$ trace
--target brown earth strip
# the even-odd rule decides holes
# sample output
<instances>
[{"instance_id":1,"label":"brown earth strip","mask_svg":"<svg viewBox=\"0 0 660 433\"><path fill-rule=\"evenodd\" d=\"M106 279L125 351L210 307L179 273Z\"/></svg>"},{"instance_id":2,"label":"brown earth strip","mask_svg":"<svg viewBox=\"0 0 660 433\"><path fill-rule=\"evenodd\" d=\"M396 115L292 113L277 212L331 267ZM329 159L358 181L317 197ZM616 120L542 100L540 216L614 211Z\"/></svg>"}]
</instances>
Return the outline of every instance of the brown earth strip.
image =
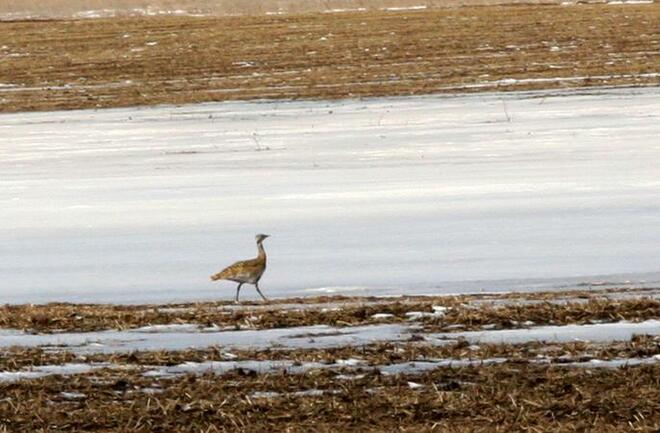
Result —
<instances>
[{"instance_id":1,"label":"brown earth strip","mask_svg":"<svg viewBox=\"0 0 660 433\"><path fill-rule=\"evenodd\" d=\"M0 309L0 327L25 330L30 332L91 331L138 328L143 326L190 323L202 326L215 326L233 329L266 329L324 324L334 326L347 326L380 323L406 322L413 318L406 313L433 313L433 307L443 306L447 308L443 315L417 317L424 325L426 332L479 329L490 324L494 329L517 328L532 325L559 325L572 323L583 324L596 321L643 320L660 318L660 300L645 297L619 300L596 298L581 301L571 300L569 292L563 292L565 299L560 302L537 301L543 294L530 294L531 300L517 296L505 304L499 305L483 304L473 305L469 304L482 297L470 295L445 297L400 298L393 300L382 298L375 303L372 298L351 298L350 302L331 304L311 304L315 308L285 308L267 305L257 309L227 307L214 303L181 304L174 308L168 305L154 306L100 305L87 304L3 305ZM510 300L509 295L488 296L488 299ZM383 313L393 315L389 317L372 317Z\"/></svg>"},{"instance_id":2,"label":"brown earth strip","mask_svg":"<svg viewBox=\"0 0 660 433\"><path fill-rule=\"evenodd\" d=\"M373 12L262 17L166 17L0 23L0 112L109 107L264 98L333 98L440 93L445 92L660 84L660 4L639 5L515 6L470 7L412 12Z\"/></svg>"},{"instance_id":3,"label":"brown earth strip","mask_svg":"<svg viewBox=\"0 0 660 433\"><path fill-rule=\"evenodd\" d=\"M449 7L512 4L561 4L566 0L243 0L239 2L231 0L114 0L110 2L106 0L49 0L46 5L42 0L3 0L0 4L0 19L13 20L32 18L37 19L47 19L116 17L156 15L207 15L220 16L325 13L332 11L380 10L390 8L445 8ZM571 0L571 3L607 3L607 0Z\"/></svg>"},{"instance_id":4,"label":"brown earth strip","mask_svg":"<svg viewBox=\"0 0 660 433\"><path fill-rule=\"evenodd\" d=\"M137 372L118 372L107 370L90 375L67 378L53 377L17 383L0 383L0 422L8 432L54 431L141 432L263 432L267 431L310 432L404 431L413 432L587 432L658 431L660 407L660 364L617 369L577 369L519 364L459 368L440 368L415 376L368 373L353 380L339 380L336 372L320 370L303 375L253 375L238 371L223 375L184 376L166 380L146 377ZM312 390L326 391L320 395L297 395L292 393ZM260 397L258 392L279 394Z\"/></svg>"}]
</instances>

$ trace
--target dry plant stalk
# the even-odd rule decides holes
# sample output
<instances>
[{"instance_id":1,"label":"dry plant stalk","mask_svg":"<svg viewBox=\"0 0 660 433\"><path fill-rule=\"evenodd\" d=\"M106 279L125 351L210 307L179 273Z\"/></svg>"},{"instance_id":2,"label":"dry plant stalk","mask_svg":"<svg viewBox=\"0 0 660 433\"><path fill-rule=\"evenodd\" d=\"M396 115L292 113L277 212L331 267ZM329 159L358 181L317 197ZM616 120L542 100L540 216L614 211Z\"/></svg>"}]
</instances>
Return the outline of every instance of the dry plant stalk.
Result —
<instances>
[{"instance_id":1,"label":"dry plant stalk","mask_svg":"<svg viewBox=\"0 0 660 433\"><path fill-rule=\"evenodd\" d=\"M489 301L506 301L500 305L491 305L481 297L472 295L444 297L402 297L394 300L367 298L335 299L337 308L325 308L328 304L316 303L310 299L297 308L275 303L271 305L237 308L221 303L203 303L168 305L142 305L70 304L8 305L0 306L0 327L25 330L33 332L92 331L111 329L129 329L152 325L179 324L187 323L231 329L266 329L323 324L335 326L346 326L380 323L408 322L412 319L407 313L421 312L432 313L434 305L447 307L445 314L414 319L424 323L426 331L450 331L472 329L481 329L485 324L500 329L526 327L532 322L536 325L586 324L598 321L611 322L623 320L641 321L660 317L660 301L650 298L614 300L594 298L583 301L577 298L584 292L563 292L564 300L552 301L557 294L541 294L488 296ZM382 313L392 315L388 317L374 316Z\"/></svg>"},{"instance_id":2,"label":"dry plant stalk","mask_svg":"<svg viewBox=\"0 0 660 433\"><path fill-rule=\"evenodd\" d=\"M58 431L168 432L233 431L260 432L266 431L321 432L388 431L492 432L529 431L552 432L596 431L603 432L657 432L660 407L660 366L656 365L631 368L586 370L519 364L458 368L440 368L416 376L365 374L353 380L337 379L336 372L318 371L303 375L255 375L238 371L222 376L209 375L180 377L159 381L126 371L120 378L115 371L102 372L93 377L77 376L64 380L54 377L12 384L0 383L0 421L13 432ZM295 392L317 390L312 396ZM411 387L408 382L412 380L420 386Z\"/></svg>"},{"instance_id":3,"label":"dry plant stalk","mask_svg":"<svg viewBox=\"0 0 660 433\"><path fill-rule=\"evenodd\" d=\"M84 20L0 22L0 58L6 59L0 69L0 112L132 106L168 103L173 104L259 98L336 98L471 91L512 90L624 85L658 85L660 60L656 47L660 46L660 4L615 6L605 5L477 7L419 11L243 17L161 17Z\"/></svg>"},{"instance_id":4,"label":"dry plant stalk","mask_svg":"<svg viewBox=\"0 0 660 433\"><path fill-rule=\"evenodd\" d=\"M0 429L13 432L61 431L72 432L236 432L288 431L295 432L508 432L512 431L557 432L654 432L658 430L660 409L660 363L618 368L576 368L568 362L641 358L652 359L660 354L660 339L656 336L636 336L629 342L587 343L470 344L462 340L438 347L422 339L326 349L302 349L232 350L224 348L83 355L66 349L14 347L0 352L0 370L5 373L29 371L31 367L72 363L110 363L104 368L87 373L8 382L0 379ZM606 320L658 318L658 300L643 296L657 291L636 290L628 291L609 291L456 296L452 297L413 297L396 299L324 297L304 300L291 311L292 300L281 300L271 305L228 306L224 303L182 304L175 306L130 306L54 304L34 306L4 306L0 313L3 324L39 326L44 330L102 328L114 323L127 328L155 321L169 323L217 321L221 323L247 318L263 327L323 322L365 323L373 312L390 311L398 321L407 320L407 311L430 311L439 304L448 307L443 317L429 316L418 319L428 332L451 323L475 328L486 322L504 327L520 326L519 320L532 318L540 322L571 323ZM222 375L211 373L148 376L145 372L161 367L197 362L229 360L312 362L332 364L333 368L311 368L303 374L291 374L283 369L263 375L248 369L233 369ZM473 365L459 368L441 367L414 373L385 374L384 366L440 359L477 360ZM506 357L506 362L491 366L480 361ZM356 367L336 361L348 359L360 360ZM632 299L605 299L625 295Z\"/></svg>"}]
</instances>

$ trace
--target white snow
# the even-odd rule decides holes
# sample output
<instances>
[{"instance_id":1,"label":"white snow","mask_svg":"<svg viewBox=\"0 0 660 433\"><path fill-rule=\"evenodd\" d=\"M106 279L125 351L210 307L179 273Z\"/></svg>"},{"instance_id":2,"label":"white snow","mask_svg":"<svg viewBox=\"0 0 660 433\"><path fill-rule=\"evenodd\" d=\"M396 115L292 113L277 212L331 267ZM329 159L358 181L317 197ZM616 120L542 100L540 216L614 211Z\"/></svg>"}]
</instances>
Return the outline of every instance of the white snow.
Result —
<instances>
[{"instance_id":1,"label":"white snow","mask_svg":"<svg viewBox=\"0 0 660 433\"><path fill-rule=\"evenodd\" d=\"M230 371L240 369L254 372L258 374L263 374L284 371L288 374L300 374L311 369L328 368L332 367L337 368L335 365L310 362L300 363L286 360L280 361L271 360L257 361L217 361L195 362L187 362L175 366L161 367L145 372L144 375L150 377L168 377L187 374L197 374L212 373L220 375L224 374Z\"/></svg>"},{"instance_id":2,"label":"white snow","mask_svg":"<svg viewBox=\"0 0 660 433\"><path fill-rule=\"evenodd\" d=\"M431 307L435 315L441 316L445 314L449 309L449 307L443 306L439 306L435 305Z\"/></svg>"},{"instance_id":3,"label":"white snow","mask_svg":"<svg viewBox=\"0 0 660 433\"><path fill-rule=\"evenodd\" d=\"M408 328L397 324L378 325L338 328L322 325L288 328L234 331L220 330L214 331L196 330L185 324L177 329L174 325L168 329L160 328L155 332L150 327L124 331L76 332L41 334L33 334L12 330L0 330L0 347L22 346L27 347L43 347L49 350L67 350L81 354L165 350L179 350L220 346L228 349L305 348L322 348L365 345L381 341L399 341L409 337Z\"/></svg>"},{"instance_id":4,"label":"white snow","mask_svg":"<svg viewBox=\"0 0 660 433\"><path fill-rule=\"evenodd\" d=\"M14 382L19 380L40 378L51 375L58 375L67 376L91 372L98 369L109 368L115 368L114 364L104 363L87 364L83 363L68 363L60 365L50 365L38 366L25 370L9 372L5 371L0 373L0 382Z\"/></svg>"},{"instance_id":5,"label":"white snow","mask_svg":"<svg viewBox=\"0 0 660 433\"><path fill-rule=\"evenodd\" d=\"M410 312L406 312L405 315L408 319L409 320L419 320L420 318L429 317L433 317L438 316L437 314L429 312L412 311ZM442 314L439 315L442 316Z\"/></svg>"},{"instance_id":6,"label":"white snow","mask_svg":"<svg viewBox=\"0 0 660 433\"><path fill-rule=\"evenodd\" d=\"M565 366L581 368L617 368L629 366L646 365L655 364L660 362L660 357L656 356L646 358L619 358L608 360L593 359L588 361L580 362L572 362L564 364L560 364L561 366Z\"/></svg>"},{"instance_id":7,"label":"white snow","mask_svg":"<svg viewBox=\"0 0 660 433\"><path fill-rule=\"evenodd\" d=\"M383 10L388 11L398 11L419 10L424 10L428 7L425 5L415 5L415 6L395 7L388 7L383 9Z\"/></svg>"},{"instance_id":8,"label":"white snow","mask_svg":"<svg viewBox=\"0 0 660 433\"><path fill-rule=\"evenodd\" d=\"M74 14L74 17L79 18L94 18L109 17L113 17L117 15L117 10L111 9L103 9L99 10L88 10L80 11Z\"/></svg>"},{"instance_id":9,"label":"white snow","mask_svg":"<svg viewBox=\"0 0 660 433\"><path fill-rule=\"evenodd\" d=\"M389 313L377 313L372 315L371 314L371 318L376 319L386 319L393 318L394 316L393 314Z\"/></svg>"},{"instance_id":10,"label":"white snow","mask_svg":"<svg viewBox=\"0 0 660 433\"><path fill-rule=\"evenodd\" d=\"M0 348L16 346L27 347L41 347L47 350L67 350L78 354L113 353L140 351L197 349L220 346L224 350L241 350L320 348L358 346L380 342L396 342L409 341L412 335L422 335L427 343L439 345L448 344L459 339L465 339L471 343L503 343L516 344L534 341L560 342L575 341L607 342L616 341L626 341L639 334L660 335L660 320L648 320L636 323L623 322L559 326L542 326L519 329L468 331L423 334L417 323L399 324L383 324L347 327L335 327L319 325L285 328L250 330L227 330L219 328L197 328L190 325L173 325L166 327L150 327L121 331L75 332L36 334L6 329L0 330ZM361 365L362 361L358 359L338 360L339 365ZM234 356L230 353L224 352L229 360Z\"/></svg>"},{"instance_id":11,"label":"white snow","mask_svg":"<svg viewBox=\"0 0 660 433\"><path fill-rule=\"evenodd\" d=\"M284 371L288 374L302 374L313 369L328 369L361 368L364 364L362 360L349 359L347 360L338 360L333 363L311 362L304 362L285 360L264 360L224 361L186 362L175 366L159 367L148 371L144 373L145 376L154 377L168 377L193 373L197 374L212 373L221 375L233 370L244 370L254 372L258 374L264 374L280 372Z\"/></svg>"},{"instance_id":12,"label":"white snow","mask_svg":"<svg viewBox=\"0 0 660 433\"><path fill-rule=\"evenodd\" d=\"M175 332L180 333L203 332L215 332L227 329L234 329L234 327L221 328L216 325L205 327L200 326L196 324L170 324L166 325L152 325L129 330L126 332L147 333L168 333Z\"/></svg>"},{"instance_id":13,"label":"white snow","mask_svg":"<svg viewBox=\"0 0 660 433\"><path fill-rule=\"evenodd\" d=\"M364 361L360 359L351 358L344 360L340 359L335 361L336 364L340 366L354 366L352 367L363 365Z\"/></svg>"},{"instance_id":14,"label":"white snow","mask_svg":"<svg viewBox=\"0 0 660 433\"><path fill-rule=\"evenodd\" d=\"M435 339L440 340L463 338L472 343L488 343L497 344L501 343L518 344L536 341L555 342L585 341L594 342L628 341L635 335L660 335L660 320L648 320L642 322L632 323L623 321L621 322L585 325L543 326L523 329L490 330L432 334L426 338L431 341Z\"/></svg>"},{"instance_id":15,"label":"white snow","mask_svg":"<svg viewBox=\"0 0 660 433\"><path fill-rule=\"evenodd\" d=\"M445 359L429 359L381 365L367 365L361 362L357 363L343 363L299 362L287 360L235 361L186 362L177 366L159 367L148 371L143 374L149 377L170 377L187 374L199 374L210 373L221 375L233 370L239 369L253 372L257 374L267 374L283 372L287 374L303 374L311 370L322 369L329 369L347 371L369 371L376 370L385 375L418 374L438 368L461 368L469 366L483 366L506 363L508 358L460 359L455 357ZM646 358L618 358L610 360L600 360L596 359L583 362L564 362L554 364L560 367L593 368L615 368L626 366L653 364L660 362L658 356ZM337 375L338 379L354 380L364 376L343 374ZM549 363L547 359L530 362Z\"/></svg>"},{"instance_id":16,"label":"white snow","mask_svg":"<svg viewBox=\"0 0 660 433\"><path fill-rule=\"evenodd\" d=\"M485 81L472 84L445 86L440 89L447 90L473 89L478 88L482 89L495 88L502 86L509 86L524 85L532 83L553 83L576 82L581 82L587 80L602 80L606 82L615 79L623 79L636 78L641 79L656 78L660 77L660 73L653 73L629 74L617 74L601 75L579 76L549 77L527 78L515 79L517 78L506 78L490 81ZM556 51L552 49L550 51Z\"/></svg>"},{"instance_id":17,"label":"white snow","mask_svg":"<svg viewBox=\"0 0 660 433\"><path fill-rule=\"evenodd\" d=\"M608 5L617 5L638 4L653 4L655 0L624 0L626 1L618 0L612 0L607 2Z\"/></svg>"},{"instance_id":18,"label":"white snow","mask_svg":"<svg viewBox=\"0 0 660 433\"><path fill-rule=\"evenodd\" d=\"M75 400L82 399L86 398L86 394L77 392L62 392L61 391L60 396L68 400Z\"/></svg>"},{"instance_id":19,"label":"white snow","mask_svg":"<svg viewBox=\"0 0 660 433\"><path fill-rule=\"evenodd\" d=\"M359 8L337 8L327 9L322 12L324 13L334 13L355 12L363 12L367 10L366 8L361 7Z\"/></svg>"},{"instance_id":20,"label":"white snow","mask_svg":"<svg viewBox=\"0 0 660 433\"><path fill-rule=\"evenodd\" d=\"M161 378L169 378L189 374L205 374L210 373L221 375L239 369L260 374L268 374L284 372L288 374L304 374L310 370L331 369L348 372L357 371L378 371L384 375L397 375L401 374L414 375L438 368L461 368L469 366L484 366L508 362L507 358L486 358L484 359L429 359L382 365L367 365L361 362L355 363L341 363L304 362L285 360L264 360L187 362L174 366L154 367L110 364L111 363L46 365L20 371L0 371L0 382L11 382L41 378L50 375L59 375L68 376L89 373L102 368L119 369L134 369L145 368L144 377ZM650 365L660 362L660 355L646 358L618 358L607 360L594 359L581 362L567 362L553 363L558 367L591 368L615 368L642 365ZM61 392L61 396L66 399L86 399L86 394L74 392ZM338 374L335 379L344 380L356 380L362 378L365 374ZM139 391L153 395L162 392L162 388L147 387ZM316 395L315 390L297 392L296 395ZM277 397L278 393L264 393L253 397ZM542 364L550 364L551 360L545 358L531 361ZM419 388L415 382L409 382L410 388Z\"/></svg>"},{"instance_id":21,"label":"white snow","mask_svg":"<svg viewBox=\"0 0 660 433\"><path fill-rule=\"evenodd\" d=\"M326 394L338 394L342 392L339 390L330 390L311 389L307 390L297 391L284 393L272 391L258 391L251 394L249 398L256 398L254 399L264 398L269 399L282 397L287 396L295 396L293 397L301 396L306 397L313 396L320 396Z\"/></svg>"},{"instance_id":22,"label":"white snow","mask_svg":"<svg viewBox=\"0 0 660 433\"><path fill-rule=\"evenodd\" d=\"M266 243L270 264L260 284L266 296L292 296L327 292L369 295L558 289L593 281L629 281L631 285L652 285L660 280L660 169L660 103L660 88L491 94L332 101L239 102L163 107L11 114L0 115L0 292L4 303L60 301L109 302L157 302L233 297L234 283L211 283L207 276L236 260L255 255L254 233L271 233ZM255 296L253 288L245 287L241 296Z\"/></svg>"},{"instance_id":23,"label":"white snow","mask_svg":"<svg viewBox=\"0 0 660 433\"><path fill-rule=\"evenodd\" d=\"M441 367L460 368L470 366L476 366L498 364L506 362L507 358L488 358L484 359L436 359L415 361L391 364L378 366L377 368L383 375L412 374L418 374Z\"/></svg>"}]
</instances>

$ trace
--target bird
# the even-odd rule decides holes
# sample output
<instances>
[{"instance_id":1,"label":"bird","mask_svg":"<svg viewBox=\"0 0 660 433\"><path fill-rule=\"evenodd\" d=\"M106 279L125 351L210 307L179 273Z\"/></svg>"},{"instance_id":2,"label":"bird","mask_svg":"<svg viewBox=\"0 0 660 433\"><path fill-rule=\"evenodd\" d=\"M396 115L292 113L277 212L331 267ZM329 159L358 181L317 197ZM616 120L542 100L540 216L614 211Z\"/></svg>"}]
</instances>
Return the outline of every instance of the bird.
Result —
<instances>
[{"instance_id":1,"label":"bird","mask_svg":"<svg viewBox=\"0 0 660 433\"><path fill-rule=\"evenodd\" d=\"M266 303L268 300L259 289L258 283L266 268L267 258L263 245L263 241L271 235L257 234L255 238L258 250L258 254L256 258L236 262L210 277L212 281L223 280L233 281L239 283L236 290L235 302L239 303L239 292L243 284L253 284L261 297Z\"/></svg>"}]
</instances>

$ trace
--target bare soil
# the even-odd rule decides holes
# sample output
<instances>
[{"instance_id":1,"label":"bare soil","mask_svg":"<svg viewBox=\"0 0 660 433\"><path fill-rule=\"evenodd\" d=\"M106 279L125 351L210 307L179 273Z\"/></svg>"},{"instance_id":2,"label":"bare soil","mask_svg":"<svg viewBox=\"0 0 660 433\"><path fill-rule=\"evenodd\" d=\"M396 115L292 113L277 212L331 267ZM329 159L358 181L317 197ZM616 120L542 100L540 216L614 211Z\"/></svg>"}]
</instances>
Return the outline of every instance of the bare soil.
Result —
<instances>
[{"instance_id":1,"label":"bare soil","mask_svg":"<svg viewBox=\"0 0 660 433\"><path fill-rule=\"evenodd\" d=\"M634 5L492 6L416 11L374 11L334 14L234 17L166 17L0 22L0 108L1 112L109 107L265 98L335 98L476 91L563 88L601 86L660 85L660 4Z\"/></svg>"}]
</instances>

